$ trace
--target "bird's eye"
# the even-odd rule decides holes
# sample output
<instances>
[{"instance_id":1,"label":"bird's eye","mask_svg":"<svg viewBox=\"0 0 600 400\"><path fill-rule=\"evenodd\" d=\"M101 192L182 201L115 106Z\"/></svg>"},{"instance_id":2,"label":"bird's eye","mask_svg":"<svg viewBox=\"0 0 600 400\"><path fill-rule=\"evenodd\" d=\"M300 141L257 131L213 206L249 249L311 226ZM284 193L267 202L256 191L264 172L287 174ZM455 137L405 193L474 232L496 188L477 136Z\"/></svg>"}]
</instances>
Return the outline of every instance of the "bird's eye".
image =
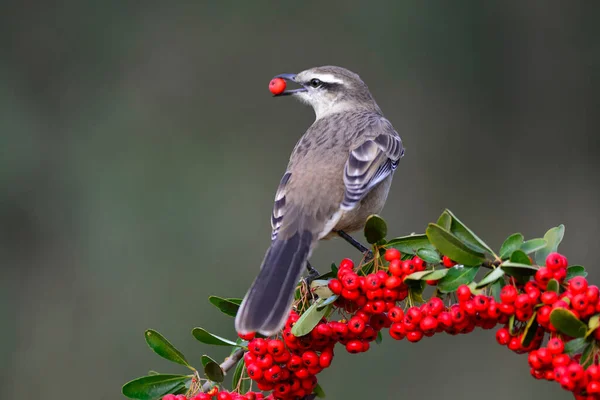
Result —
<instances>
[{"instance_id":1,"label":"bird's eye","mask_svg":"<svg viewBox=\"0 0 600 400\"><path fill-rule=\"evenodd\" d=\"M310 81L310 86L314 87L312 88L317 88L321 86L322 86L323 82L318 79L315 78Z\"/></svg>"}]
</instances>

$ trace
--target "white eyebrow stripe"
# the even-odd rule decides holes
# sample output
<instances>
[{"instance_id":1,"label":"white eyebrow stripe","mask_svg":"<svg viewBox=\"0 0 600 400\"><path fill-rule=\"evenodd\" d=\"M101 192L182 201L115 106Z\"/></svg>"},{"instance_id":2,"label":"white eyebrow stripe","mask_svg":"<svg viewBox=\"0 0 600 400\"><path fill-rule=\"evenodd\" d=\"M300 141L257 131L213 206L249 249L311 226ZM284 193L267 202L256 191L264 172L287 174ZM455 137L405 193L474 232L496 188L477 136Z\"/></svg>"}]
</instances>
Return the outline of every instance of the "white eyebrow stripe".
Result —
<instances>
[{"instance_id":1,"label":"white eyebrow stripe","mask_svg":"<svg viewBox=\"0 0 600 400\"><path fill-rule=\"evenodd\" d=\"M342 80L337 78L330 74L313 74L310 79L318 79L326 83L335 83L342 84L345 82Z\"/></svg>"}]
</instances>

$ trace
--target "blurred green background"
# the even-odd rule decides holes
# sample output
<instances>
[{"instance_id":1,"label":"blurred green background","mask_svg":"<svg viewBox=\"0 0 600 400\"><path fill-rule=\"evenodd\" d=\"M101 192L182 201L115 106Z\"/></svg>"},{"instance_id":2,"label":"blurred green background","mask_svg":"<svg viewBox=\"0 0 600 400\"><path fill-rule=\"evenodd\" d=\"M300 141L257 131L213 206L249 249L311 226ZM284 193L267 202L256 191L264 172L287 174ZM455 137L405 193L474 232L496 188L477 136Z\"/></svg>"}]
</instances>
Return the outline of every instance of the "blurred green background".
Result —
<instances>
[{"instance_id":1,"label":"blurred green background","mask_svg":"<svg viewBox=\"0 0 600 400\"><path fill-rule=\"evenodd\" d=\"M184 371L151 353L142 339L144 328L157 328L197 364L203 352L222 358L227 350L204 347L190 336L191 327L201 326L223 336L234 336L233 323L206 302L207 295L242 296L257 271L269 241L273 195L294 145L314 119L312 110L288 98L273 99L266 89L272 75L328 64L340 65L360 73L407 147L384 212L393 236L422 231L447 206L497 249L506 236L518 230L529 238L541 236L550 226L566 223L566 237L562 248L572 262L589 266L591 281L600 282L594 253L600 236L598 102L600 70L598 3L573 1L403 2L310 1L296 2L143 2L111 1L4 2L0 16L0 258L1 272L0 293L0 398L38 397L52 400L74 395L94 399L119 399L121 384L150 370L175 373ZM355 357L338 350L333 368L323 373L321 382L330 399L359 398L569 399L557 385L531 379L526 359L496 345L492 331L478 331L463 337L437 336L415 344L384 339L384 344ZM342 241L323 243L313 255L314 266L325 268L333 261L359 255Z\"/></svg>"}]
</instances>

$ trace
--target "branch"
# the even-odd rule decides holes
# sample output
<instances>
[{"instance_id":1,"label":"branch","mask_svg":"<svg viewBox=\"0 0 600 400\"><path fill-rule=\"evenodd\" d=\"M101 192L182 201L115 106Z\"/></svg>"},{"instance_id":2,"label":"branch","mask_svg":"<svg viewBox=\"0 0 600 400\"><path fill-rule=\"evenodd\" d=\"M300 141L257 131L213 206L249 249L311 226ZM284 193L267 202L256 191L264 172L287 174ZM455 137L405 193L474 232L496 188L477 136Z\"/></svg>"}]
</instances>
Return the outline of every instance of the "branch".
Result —
<instances>
[{"instance_id":1,"label":"branch","mask_svg":"<svg viewBox=\"0 0 600 400\"><path fill-rule=\"evenodd\" d=\"M221 368L225 373L232 369L238 362L238 361L242 359L245 353L245 350L240 348L234 352L231 356L227 357L220 365ZM210 390L213 382L209 381L202 385L202 391L205 392Z\"/></svg>"}]
</instances>

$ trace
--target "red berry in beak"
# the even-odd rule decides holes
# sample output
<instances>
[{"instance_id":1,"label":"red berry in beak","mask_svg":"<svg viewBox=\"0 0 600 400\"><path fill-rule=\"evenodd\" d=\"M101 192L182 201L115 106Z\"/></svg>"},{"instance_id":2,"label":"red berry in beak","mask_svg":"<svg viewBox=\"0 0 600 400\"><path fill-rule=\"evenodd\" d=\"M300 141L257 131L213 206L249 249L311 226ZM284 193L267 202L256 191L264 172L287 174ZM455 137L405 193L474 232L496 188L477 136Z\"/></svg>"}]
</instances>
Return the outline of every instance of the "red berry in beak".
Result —
<instances>
[{"instance_id":1,"label":"red berry in beak","mask_svg":"<svg viewBox=\"0 0 600 400\"><path fill-rule=\"evenodd\" d=\"M272 94L277 95L278 95L284 92L286 87L286 83L284 79L280 78L275 78L270 81L269 85L269 89Z\"/></svg>"}]
</instances>

